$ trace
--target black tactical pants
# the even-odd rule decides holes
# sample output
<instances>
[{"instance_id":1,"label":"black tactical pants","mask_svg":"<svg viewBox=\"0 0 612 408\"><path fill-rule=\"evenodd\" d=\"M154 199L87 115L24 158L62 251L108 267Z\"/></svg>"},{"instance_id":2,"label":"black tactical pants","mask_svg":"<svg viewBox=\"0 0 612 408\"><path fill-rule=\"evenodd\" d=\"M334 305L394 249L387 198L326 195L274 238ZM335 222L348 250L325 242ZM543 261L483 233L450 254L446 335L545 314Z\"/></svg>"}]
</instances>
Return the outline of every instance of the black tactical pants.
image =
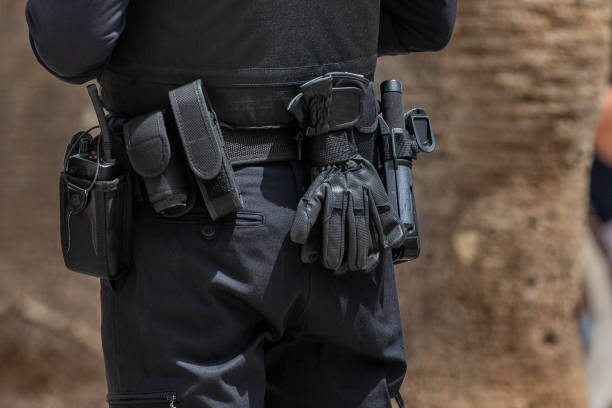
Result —
<instances>
[{"instance_id":1,"label":"black tactical pants","mask_svg":"<svg viewBox=\"0 0 612 408\"><path fill-rule=\"evenodd\" d=\"M390 399L399 389L405 370L401 328L396 290L390 254L386 253L377 269L372 273L335 276L317 264L305 265L299 261L299 247L291 242L288 236L297 203L303 192L305 171L300 163L280 163L236 168L236 176L247 208L236 215L212 222L201 205L179 220L158 217L147 203L136 206L134 225L134 262L131 272L112 286L106 282L101 285L103 347L111 407L260 408L391 407Z\"/></svg>"}]
</instances>

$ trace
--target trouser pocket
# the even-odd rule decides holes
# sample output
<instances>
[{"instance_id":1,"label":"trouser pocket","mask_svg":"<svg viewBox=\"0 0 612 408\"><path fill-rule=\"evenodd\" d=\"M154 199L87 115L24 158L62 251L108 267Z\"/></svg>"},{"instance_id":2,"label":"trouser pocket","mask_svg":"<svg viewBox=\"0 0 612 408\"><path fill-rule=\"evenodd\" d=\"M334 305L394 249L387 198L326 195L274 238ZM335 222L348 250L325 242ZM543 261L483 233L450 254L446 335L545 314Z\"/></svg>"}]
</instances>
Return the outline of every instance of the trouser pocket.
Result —
<instances>
[{"instance_id":1,"label":"trouser pocket","mask_svg":"<svg viewBox=\"0 0 612 408\"><path fill-rule=\"evenodd\" d=\"M180 405L175 392L171 391L164 392L135 394L119 394L109 393L107 396L107 401L110 408L172 408L176 408Z\"/></svg>"}]
</instances>

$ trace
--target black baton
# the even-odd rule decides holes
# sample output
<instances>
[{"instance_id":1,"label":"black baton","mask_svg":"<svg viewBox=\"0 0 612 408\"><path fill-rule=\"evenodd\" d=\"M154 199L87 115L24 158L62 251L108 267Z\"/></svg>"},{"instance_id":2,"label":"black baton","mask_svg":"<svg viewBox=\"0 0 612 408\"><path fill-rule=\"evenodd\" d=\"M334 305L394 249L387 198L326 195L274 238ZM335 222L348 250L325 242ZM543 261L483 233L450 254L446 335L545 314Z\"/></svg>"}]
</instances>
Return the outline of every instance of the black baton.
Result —
<instances>
[{"instance_id":1,"label":"black baton","mask_svg":"<svg viewBox=\"0 0 612 408\"><path fill-rule=\"evenodd\" d=\"M388 196L401 221L405 225L407 232L406 239L401 246L392 249L394 263L401 263L417 258L420 252L420 244L417 219L412 180L412 170L413 154L403 154L399 158L399 150L400 140L404 147L407 141L411 141L413 136L406 128L402 95L402 87L400 82L396 80L386 80L381 85L382 110L383 118L380 131L383 142L391 154L384 158L383 169Z\"/></svg>"}]
</instances>

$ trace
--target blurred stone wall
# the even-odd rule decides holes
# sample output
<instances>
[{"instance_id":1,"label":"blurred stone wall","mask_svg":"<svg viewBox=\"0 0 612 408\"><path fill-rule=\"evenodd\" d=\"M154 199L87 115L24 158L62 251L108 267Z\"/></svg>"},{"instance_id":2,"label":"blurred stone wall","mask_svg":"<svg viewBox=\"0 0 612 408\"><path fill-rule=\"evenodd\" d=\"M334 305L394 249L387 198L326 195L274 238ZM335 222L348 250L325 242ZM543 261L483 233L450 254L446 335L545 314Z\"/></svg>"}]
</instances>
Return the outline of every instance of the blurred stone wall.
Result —
<instances>
[{"instance_id":1,"label":"blurred stone wall","mask_svg":"<svg viewBox=\"0 0 612 408\"><path fill-rule=\"evenodd\" d=\"M423 105L432 115L439 143L436 154L421 157L415 167L417 202L421 219L423 251L420 259L398 270L409 371L402 391L409 407L500 407L527 408L584 406L584 385L581 355L573 319L579 292L580 227L583 221L588 140L591 134L601 86L607 74L608 6L604 0L461 0L457 30L450 48L442 53L384 59L378 77L398 76L405 84L406 106ZM69 86L54 79L37 64L28 43L23 0L0 0L0 173L3 177L0 199L0 403L13 407L103 407L105 390L99 338L98 281L66 270L60 256L58 220L58 178L65 145L73 133L95 122L84 87Z\"/></svg>"},{"instance_id":2,"label":"blurred stone wall","mask_svg":"<svg viewBox=\"0 0 612 408\"><path fill-rule=\"evenodd\" d=\"M83 407L104 407L106 388L101 357L99 334L98 285L96 280L67 271L63 264L59 242L58 177L65 147L72 134L93 122L85 88L66 85L53 78L38 65L30 49L24 14L25 2L17 0L0 0L0 172L2 179L0 190L0 362L0 405L22 408L41 407L49 408L70 406Z\"/></svg>"},{"instance_id":3,"label":"blurred stone wall","mask_svg":"<svg viewBox=\"0 0 612 408\"><path fill-rule=\"evenodd\" d=\"M401 267L398 274L409 370L402 389L409 406L433 408L452 407L577 408L586 406L582 348L577 333L576 314L581 295L583 229L585 225L587 176L594 125L609 69L609 0L460 0L456 30L450 45L444 52L384 59L378 73L380 78L394 76L404 80L406 107L422 105L432 114L439 150L430 156L422 155L414 166L417 206L421 219L423 252L419 260Z\"/></svg>"}]
</instances>

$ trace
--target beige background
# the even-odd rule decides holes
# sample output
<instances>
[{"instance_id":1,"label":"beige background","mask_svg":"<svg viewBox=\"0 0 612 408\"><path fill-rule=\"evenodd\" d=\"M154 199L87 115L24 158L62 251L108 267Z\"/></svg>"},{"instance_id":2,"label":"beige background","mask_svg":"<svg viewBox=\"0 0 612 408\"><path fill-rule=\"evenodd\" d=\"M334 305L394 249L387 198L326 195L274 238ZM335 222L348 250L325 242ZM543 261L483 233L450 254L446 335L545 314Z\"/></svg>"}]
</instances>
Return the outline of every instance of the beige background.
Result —
<instances>
[{"instance_id":1,"label":"beige background","mask_svg":"<svg viewBox=\"0 0 612 408\"><path fill-rule=\"evenodd\" d=\"M384 59L378 77L396 76L407 85L406 106L424 105L434 118L439 145L438 153L419 159L415 168L417 203L420 213L424 249L421 258L398 270L408 363L403 392L409 407L577 408L586 406L585 361L576 330L575 317L582 294L583 270L594 271L594 288L603 291L602 314L606 315L607 290L606 269L584 232L587 166L590 159L590 140L608 70L609 6L605 0L461 0L458 23L451 46L443 53ZM99 338L98 281L65 270L60 256L58 221L58 179L64 147L71 135L95 122L84 87L71 86L54 79L36 63L28 42L23 0L0 0L0 303L0 404L13 407L104 407L105 388ZM594 407L605 408L605 389L612 389L605 358L592 360L588 370ZM581 252L586 241L589 252Z\"/></svg>"},{"instance_id":2,"label":"beige background","mask_svg":"<svg viewBox=\"0 0 612 408\"><path fill-rule=\"evenodd\" d=\"M0 173L4 181L0 190L0 360L0 404L17 407L104 406L105 384L100 354L98 297L98 281L66 271L63 265L59 244L58 211L58 176L65 146L71 135L95 120L89 113L87 95L84 88L70 86L54 79L37 64L30 49L24 15L25 1L0 0Z\"/></svg>"}]
</instances>

